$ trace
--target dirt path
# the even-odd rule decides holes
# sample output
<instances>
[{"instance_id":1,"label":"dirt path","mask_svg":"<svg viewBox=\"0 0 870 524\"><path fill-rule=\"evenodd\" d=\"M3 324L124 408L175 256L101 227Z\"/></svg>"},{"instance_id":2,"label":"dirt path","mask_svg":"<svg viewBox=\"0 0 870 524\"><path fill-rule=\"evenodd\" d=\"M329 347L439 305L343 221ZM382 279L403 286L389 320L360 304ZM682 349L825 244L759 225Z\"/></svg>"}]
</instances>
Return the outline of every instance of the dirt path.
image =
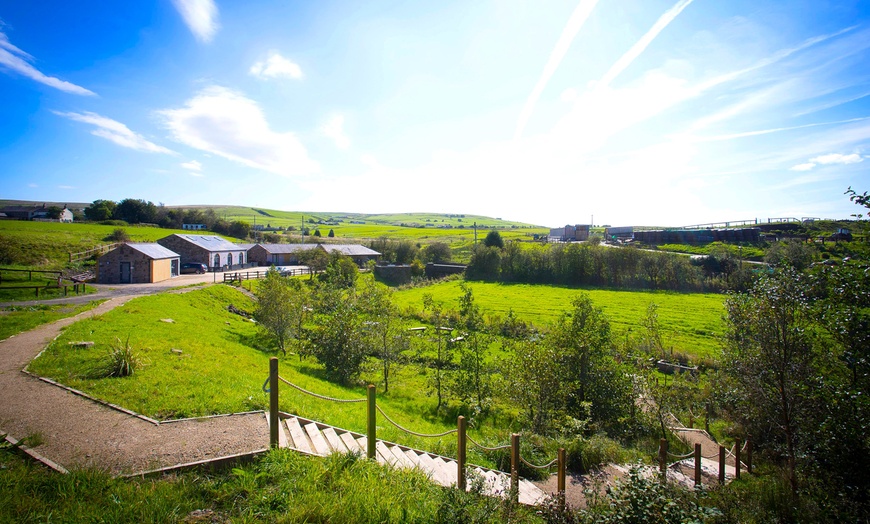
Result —
<instances>
[{"instance_id":1,"label":"dirt path","mask_svg":"<svg viewBox=\"0 0 870 524\"><path fill-rule=\"evenodd\" d=\"M89 315L99 315L123 304L137 295L150 294L166 289L166 285L138 293L116 296L92 310L22 333L0 342L0 435L6 433L17 440L29 437L37 443L32 450L67 469L74 467L92 467L118 474L127 474L250 452L268 447L269 435L266 419L263 413L247 414L187 420L156 424L105 406L22 372L23 368L65 327Z\"/></svg>"}]
</instances>

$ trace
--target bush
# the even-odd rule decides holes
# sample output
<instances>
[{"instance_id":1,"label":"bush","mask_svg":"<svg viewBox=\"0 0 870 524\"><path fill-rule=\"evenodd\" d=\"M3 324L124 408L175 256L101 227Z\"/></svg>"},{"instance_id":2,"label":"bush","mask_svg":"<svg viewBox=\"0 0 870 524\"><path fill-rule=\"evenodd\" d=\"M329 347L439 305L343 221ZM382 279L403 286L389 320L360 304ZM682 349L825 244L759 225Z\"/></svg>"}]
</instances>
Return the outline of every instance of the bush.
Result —
<instances>
[{"instance_id":1,"label":"bush","mask_svg":"<svg viewBox=\"0 0 870 524\"><path fill-rule=\"evenodd\" d=\"M102 377L124 377L133 375L135 370L140 364L140 360L135 354L133 347L129 344L129 335L124 343L121 342L120 338L116 338L116 343L111 346L106 364L103 370Z\"/></svg>"},{"instance_id":2,"label":"bush","mask_svg":"<svg viewBox=\"0 0 870 524\"><path fill-rule=\"evenodd\" d=\"M105 240L115 242L128 242L130 239L129 235L124 228L116 228L112 233L105 238Z\"/></svg>"}]
</instances>

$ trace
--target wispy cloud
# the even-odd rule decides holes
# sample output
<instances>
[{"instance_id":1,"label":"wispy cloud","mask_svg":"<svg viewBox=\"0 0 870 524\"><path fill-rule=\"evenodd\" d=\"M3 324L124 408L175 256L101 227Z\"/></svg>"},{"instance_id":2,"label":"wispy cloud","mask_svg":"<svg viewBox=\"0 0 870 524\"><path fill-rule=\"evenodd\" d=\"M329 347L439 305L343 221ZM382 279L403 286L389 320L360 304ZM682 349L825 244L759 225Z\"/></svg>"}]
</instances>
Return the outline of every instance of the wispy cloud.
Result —
<instances>
[{"instance_id":1,"label":"wispy cloud","mask_svg":"<svg viewBox=\"0 0 870 524\"><path fill-rule=\"evenodd\" d=\"M572 42L599 0L580 0L568 21L547 62L543 72L528 98L520 114L515 133L515 138L521 137L522 132L533 112L538 100L569 49Z\"/></svg>"},{"instance_id":2,"label":"wispy cloud","mask_svg":"<svg viewBox=\"0 0 870 524\"><path fill-rule=\"evenodd\" d=\"M199 161L193 160L192 161L181 163L180 166L188 171L191 176L202 177L206 176L202 173L202 165Z\"/></svg>"},{"instance_id":3,"label":"wispy cloud","mask_svg":"<svg viewBox=\"0 0 870 524\"><path fill-rule=\"evenodd\" d=\"M619 59L611 67L600 81L598 87L602 88L606 87L635 60L666 27L687 7L691 4L693 0L681 0L661 16L647 33L637 42Z\"/></svg>"},{"instance_id":4,"label":"wispy cloud","mask_svg":"<svg viewBox=\"0 0 870 524\"><path fill-rule=\"evenodd\" d=\"M159 111L175 140L194 148L211 153L254 168L286 176L308 175L318 171L320 166L309 157L306 149L294 134L289 132L277 132L271 129L261 108L256 102L239 93L220 86L212 86L203 90L186 102L184 107Z\"/></svg>"},{"instance_id":5,"label":"wispy cloud","mask_svg":"<svg viewBox=\"0 0 870 524\"><path fill-rule=\"evenodd\" d=\"M219 12L213 0L172 0L175 7L182 17L185 23L197 39L205 43L210 43L220 26L218 20Z\"/></svg>"},{"instance_id":6,"label":"wispy cloud","mask_svg":"<svg viewBox=\"0 0 870 524\"><path fill-rule=\"evenodd\" d=\"M9 42L8 37L2 32L0 32L0 64L11 70L40 83L69 93L87 96L95 96L95 93L78 85L46 75L30 64L34 59L31 55L23 51Z\"/></svg>"},{"instance_id":7,"label":"wispy cloud","mask_svg":"<svg viewBox=\"0 0 870 524\"><path fill-rule=\"evenodd\" d=\"M320 134L333 140L336 146L340 149L347 149L350 145L350 140L347 136L344 129L344 116L339 114L333 116L319 128Z\"/></svg>"},{"instance_id":8,"label":"wispy cloud","mask_svg":"<svg viewBox=\"0 0 870 524\"><path fill-rule=\"evenodd\" d=\"M830 126L850 123L862 121L870 119L870 117L858 117L858 118L836 121L812 123L795 126L781 127L761 130L757 130L728 134L715 136L694 138L693 141L702 142L707 142L722 141L748 137L757 136L787 131L803 129L822 126Z\"/></svg>"},{"instance_id":9,"label":"wispy cloud","mask_svg":"<svg viewBox=\"0 0 870 524\"><path fill-rule=\"evenodd\" d=\"M846 165L863 162L864 158L860 155L856 153L850 154L831 153L831 154L822 155L812 158L807 162L793 166L790 170L797 171L809 171L820 165L835 165L833 164Z\"/></svg>"},{"instance_id":10,"label":"wispy cloud","mask_svg":"<svg viewBox=\"0 0 870 524\"><path fill-rule=\"evenodd\" d=\"M278 53L273 51L265 61L259 61L253 64L249 70L249 74L261 79L279 78L283 77L295 79L299 79L303 77L302 71L299 65L282 56Z\"/></svg>"},{"instance_id":11,"label":"wispy cloud","mask_svg":"<svg viewBox=\"0 0 870 524\"><path fill-rule=\"evenodd\" d=\"M95 127L90 134L103 138L123 147L141 151L174 155L178 153L159 145L148 140L141 135L134 132L121 122L90 112L65 112L53 111L58 115L79 122L91 125Z\"/></svg>"},{"instance_id":12,"label":"wispy cloud","mask_svg":"<svg viewBox=\"0 0 870 524\"><path fill-rule=\"evenodd\" d=\"M33 188L37 188L39 187L38 184L33 183L29 183L28 186L28 187Z\"/></svg>"}]
</instances>

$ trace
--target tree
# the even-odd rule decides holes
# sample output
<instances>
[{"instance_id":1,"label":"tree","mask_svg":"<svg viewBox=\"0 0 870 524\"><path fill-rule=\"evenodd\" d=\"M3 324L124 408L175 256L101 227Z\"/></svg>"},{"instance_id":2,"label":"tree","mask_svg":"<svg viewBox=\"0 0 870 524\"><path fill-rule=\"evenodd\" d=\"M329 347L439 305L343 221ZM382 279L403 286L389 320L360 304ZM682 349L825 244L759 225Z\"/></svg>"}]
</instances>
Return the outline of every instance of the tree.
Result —
<instances>
[{"instance_id":1,"label":"tree","mask_svg":"<svg viewBox=\"0 0 870 524\"><path fill-rule=\"evenodd\" d=\"M453 256L449 245L443 242L434 242L423 247L423 257L426 262L432 262L436 263L449 262Z\"/></svg>"},{"instance_id":2,"label":"tree","mask_svg":"<svg viewBox=\"0 0 870 524\"><path fill-rule=\"evenodd\" d=\"M227 233L231 236L240 239L245 239L249 236L251 229L251 225L246 222L236 220L230 223Z\"/></svg>"},{"instance_id":3,"label":"tree","mask_svg":"<svg viewBox=\"0 0 870 524\"><path fill-rule=\"evenodd\" d=\"M372 340L371 346L375 350L375 354L381 359L384 383L384 393L389 392L389 383L391 372L401 361L401 353L409 348L409 337L400 320L398 309L392 301L391 296L392 291L387 287L372 280L366 280L360 292L361 298L360 305L366 319L365 323L368 333Z\"/></svg>"},{"instance_id":4,"label":"tree","mask_svg":"<svg viewBox=\"0 0 870 524\"><path fill-rule=\"evenodd\" d=\"M339 288L353 288L357 280L359 273L356 263L349 257L337 252L329 254L328 261L324 274L321 278L330 285Z\"/></svg>"},{"instance_id":5,"label":"tree","mask_svg":"<svg viewBox=\"0 0 870 524\"><path fill-rule=\"evenodd\" d=\"M506 370L509 395L520 407L533 432L543 435L550 433L555 421L565 413L565 406L568 395L566 367L558 364L562 359L562 351L547 340L540 341L523 340L509 343L510 359Z\"/></svg>"},{"instance_id":6,"label":"tree","mask_svg":"<svg viewBox=\"0 0 870 524\"><path fill-rule=\"evenodd\" d=\"M446 387L447 370L452 361L452 344L444 342L445 337L450 336L451 328L444 326L447 319L440 304L435 301L430 293L424 293L422 298L423 300L423 309L430 312L430 321L434 328L435 337L433 341L436 348L436 357L433 363L434 368L432 378L432 383L437 395L437 402L436 409L440 409L444 401L446 391Z\"/></svg>"},{"instance_id":7,"label":"tree","mask_svg":"<svg viewBox=\"0 0 870 524\"><path fill-rule=\"evenodd\" d=\"M55 219L59 219L63 209L58 206L50 206L47 208L48 214L48 218Z\"/></svg>"},{"instance_id":8,"label":"tree","mask_svg":"<svg viewBox=\"0 0 870 524\"><path fill-rule=\"evenodd\" d=\"M500 253L500 249L496 247L489 247L482 245L475 245L472 249L471 259L466 269L466 277L473 280L484 280L491 281L498 280L500 273L501 258Z\"/></svg>"},{"instance_id":9,"label":"tree","mask_svg":"<svg viewBox=\"0 0 870 524\"><path fill-rule=\"evenodd\" d=\"M157 220L157 208L152 202L138 199L127 198L118 203L114 210L113 218L125 221L129 223L155 223Z\"/></svg>"},{"instance_id":10,"label":"tree","mask_svg":"<svg viewBox=\"0 0 870 524\"><path fill-rule=\"evenodd\" d=\"M334 230L332 229L330 229L328 235L326 235L330 238L334 238L335 236Z\"/></svg>"},{"instance_id":11,"label":"tree","mask_svg":"<svg viewBox=\"0 0 870 524\"><path fill-rule=\"evenodd\" d=\"M98 200L100 199L94 201L91 205L85 208L84 212L86 219L93 221L103 221L112 219L117 204L113 201L107 200Z\"/></svg>"},{"instance_id":12,"label":"tree","mask_svg":"<svg viewBox=\"0 0 870 524\"><path fill-rule=\"evenodd\" d=\"M465 402L472 401L478 413L483 411L491 393L490 375L488 367L485 363L485 355L489 347L490 339L483 331L484 325L483 315L474 300L473 290L464 282L459 285L463 293L459 300L459 311L464 340L459 349L459 366L455 383L454 390L461 400Z\"/></svg>"},{"instance_id":13,"label":"tree","mask_svg":"<svg viewBox=\"0 0 870 524\"><path fill-rule=\"evenodd\" d=\"M769 438L786 459L788 476L792 489L797 489L796 463L801 439L800 420L809 415L810 399L808 388L814 382L816 355L810 338L811 328L806 282L806 278L792 268L783 267L773 275L760 279L747 294L731 296L726 302L727 324L726 345L723 352L724 369L739 387L741 417L756 439Z\"/></svg>"},{"instance_id":14,"label":"tree","mask_svg":"<svg viewBox=\"0 0 870 524\"><path fill-rule=\"evenodd\" d=\"M305 292L298 280L285 278L274 268L270 268L258 287L256 292L257 304L254 315L262 331L285 356L288 341L292 338L300 338L307 300Z\"/></svg>"},{"instance_id":15,"label":"tree","mask_svg":"<svg viewBox=\"0 0 870 524\"><path fill-rule=\"evenodd\" d=\"M346 385L360 375L370 349L370 339L366 337L364 319L358 304L359 296L354 288L345 289L329 286L321 286L317 309L313 324L315 328L310 332L311 352L324 367L328 378Z\"/></svg>"},{"instance_id":16,"label":"tree","mask_svg":"<svg viewBox=\"0 0 870 524\"><path fill-rule=\"evenodd\" d=\"M318 247L298 252L297 257L301 265L306 265L309 269L310 280L314 274L324 271L329 263L329 255L322 249Z\"/></svg>"},{"instance_id":17,"label":"tree","mask_svg":"<svg viewBox=\"0 0 870 524\"><path fill-rule=\"evenodd\" d=\"M500 234L497 230L494 229L489 231L484 240L484 245L488 247L495 247L500 249L504 247L504 242Z\"/></svg>"},{"instance_id":18,"label":"tree","mask_svg":"<svg viewBox=\"0 0 870 524\"><path fill-rule=\"evenodd\" d=\"M123 228L115 228L111 234L106 237L106 240L114 242L126 242L130 241L129 233Z\"/></svg>"},{"instance_id":19,"label":"tree","mask_svg":"<svg viewBox=\"0 0 870 524\"><path fill-rule=\"evenodd\" d=\"M319 229L320 228L316 229L315 228L314 235L316 237L321 237L322 235Z\"/></svg>"},{"instance_id":20,"label":"tree","mask_svg":"<svg viewBox=\"0 0 870 524\"><path fill-rule=\"evenodd\" d=\"M764 258L765 262L772 265L777 266L785 264L799 271L806 269L815 260L817 253L817 249L812 245L797 239L787 239L787 240L776 243L770 248Z\"/></svg>"}]
</instances>

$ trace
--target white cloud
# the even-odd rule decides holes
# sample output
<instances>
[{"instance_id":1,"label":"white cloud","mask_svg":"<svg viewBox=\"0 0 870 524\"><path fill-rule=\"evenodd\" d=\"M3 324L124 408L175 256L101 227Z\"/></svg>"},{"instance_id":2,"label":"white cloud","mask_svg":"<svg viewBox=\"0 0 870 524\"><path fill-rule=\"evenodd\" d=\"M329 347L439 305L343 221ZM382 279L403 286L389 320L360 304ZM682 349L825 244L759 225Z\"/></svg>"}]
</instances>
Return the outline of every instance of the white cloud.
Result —
<instances>
[{"instance_id":1,"label":"white cloud","mask_svg":"<svg viewBox=\"0 0 870 524\"><path fill-rule=\"evenodd\" d=\"M33 183L29 183L28 186L28 187L33 188L37 188L39 187L38 184Z\"/></svg>"},{"instance_id":2,"label":"white cloud","mask_svg":"<svg viewBox=\"0 0 870 524\"><path fill-rule=\"evenodd\" d=\"M191 176L202 177L206 176L202 173L202 164L196 160L192 160L192 161L181 163L181 167L187 170Z\"/></svg>"},{"instance_id":3,"label":"white cloud","mask_svg":"<svg viewBox=\"0 0 870 524\"><path fill-rule=\"evenodd\" d=\"M344 130L344 115L334 115L325 123L319 129L320 134L333 140L336 146L340 149L347 149L350 145L350 140L347 136Z\"/></svg>"},{"instance_id":4,"label":"white cloud","mask_svg":"<svg viewBox=\"0 0 870 524\"><path fill-rule=\"evenodd\" d=\"M285 77L295 79L299 79L303 77L302 71L299 65L285 58L278 53L273 51L265 61L259 61L252 65L248 73L261 79Z\"/></svg>"},{"instance_id":5,"label":"white cloud","mask_svg":"<svg viewBox=\"0 0 870 524\"><path fill-rule=\"evenodd\" d=\"M254 101L237 92L218 86L213 86L203 90L186 102L183 108L159 111L174 139L191 147L220 156L251 167L286 176L309 175L319 170L318 163L309 158L305 148L292 132L279 133L271 129L260 106Z\"/></svg>"},{"instance_id":6,"label":"white cloud","mask_svg":"<svg viewBox=\"0 0 870 524\"><path fill-rule=\"evenodd\" d=\"M811 162L806 162L808 163L804 163L793 166L790 170L795 171L809 171L813 169L818 164Z\"/></svg>"},{"instance_id":7,"label":"white cloud","mask_svg":"<svg viewBox=\"0 0 870 524\"><path fill-rule=\"evenodd\" d=\"M206 43L210 42L220 26L218 22L218 10L213 0L173 0L173 4L182 17L184 21L196 38L202 42Z\"/></svg>"},{"instance_id":8,"label":"white cloud","mask_svg":"<svg viewBox=\"0 0 870 524\"><path fill-rule=\"evenodd\" d=\"M75 121L93 125L96 129L92 130L91 134L108 140L120 146L140 151L174 155L178 153L149 141L142 136L132 131L125 125L112 119L90 112L77 113L73 112L53 112L58 115Z\"/></svg>"},{"instance_id":9,"label":"white cloud","mask_svg":"<svg viewBox=\"0 0 870 524\"><path fill-rule=\"evenodd\" d=\"M39 71L28 62L33 61L33 57L10 43L7 36L2 32L0 32L0 65L1 65L35 81L62 91L74 94L88 96L95 96L95 93L85 88L57 78L48 76Z\"/></svg>"},{"instance_id":10,"label":"white cloud","mask_svg":"<svg viewBox=\"0 0 870 524\"><path fill-rule=\"evenodd\" d=\"M834 153L820 156L810 159L810 162L827 165L830 164L841 164L845 165L862 162L863 158L858 154L845 155Z\"/></svg>"}]
</instances>

